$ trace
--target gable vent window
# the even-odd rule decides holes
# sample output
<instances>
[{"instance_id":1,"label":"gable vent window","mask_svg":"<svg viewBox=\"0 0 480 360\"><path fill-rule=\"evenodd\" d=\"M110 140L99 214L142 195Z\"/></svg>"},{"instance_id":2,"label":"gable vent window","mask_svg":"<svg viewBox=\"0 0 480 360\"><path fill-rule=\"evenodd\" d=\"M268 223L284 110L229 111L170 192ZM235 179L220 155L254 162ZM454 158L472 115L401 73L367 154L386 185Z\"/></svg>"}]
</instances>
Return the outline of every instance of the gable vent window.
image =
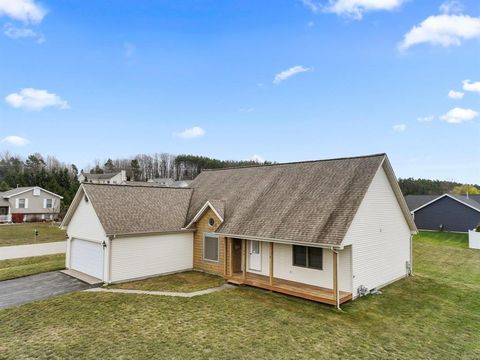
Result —
<instances>
[{"instance_id":1,"label":"gable vent window","mask_svg":"<svg viewBox=\"0 0 480 360\"><path fill-rule=\"evenodd\" d=\"M321 248L309 247L293 245L293 266L303 267L321 270L323 269L323 249Z\"/></svg>"},{"instance_id":2,"label":"gable vent window","mask_svg":"<svg viewBox=\"0 0 480 360\"><path fill-rule=\"evenodd\" d=\"M40 196L40 189L38 188L34 188L33 191L33 195L36 196Z\"/></svg>"},{"instance_id":3,"label":"gable vent window","mask_svg":"<svg viewBox=\"0 0 480 360\"><path fill-rule=\"evenodd\" d=\"M209 261L218 262L219 260L219 239L217 236L211 235L205 235L204 238L204 242L203 246L204 250L204 260Z\"/></svg>"},{"instance_id":4,"label":"gable vent window","mask_svg":"<svg viewBox=\"0 0 480 360\"><path fill-rule=\"evenodd\" d=\"M215 224L215 220L213 218L209 218L208 222L209 226L214 226Z\"/></svg>"}]
</instances>

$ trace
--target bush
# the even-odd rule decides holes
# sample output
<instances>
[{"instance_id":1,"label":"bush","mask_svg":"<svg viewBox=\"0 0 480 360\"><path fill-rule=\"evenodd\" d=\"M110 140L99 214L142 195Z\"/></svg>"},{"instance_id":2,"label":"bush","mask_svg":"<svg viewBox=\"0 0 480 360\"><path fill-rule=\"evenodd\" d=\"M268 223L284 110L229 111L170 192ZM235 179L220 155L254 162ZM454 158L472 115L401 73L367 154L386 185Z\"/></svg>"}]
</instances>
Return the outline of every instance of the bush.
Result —
<instances>
[{"instance_id":1,"label":"bush","mask_svg":"<svg viewBox=\"0 0 480 360\"><path fill-rule=\"evenodd\" d=\"M478 225L477 226L475 230L476 232L480 232L480 224Z\"/></svg>"},{"instance_id":2,"label":"bush","mask_svg":"<svg viewBox=\"0 0 480 360\"><path fill-rule=\"evenodd\" d=\"M24 214L20 213L12 213L12 222L15 223L23 223L24 218Z\"/></svg>"}]
</instances>

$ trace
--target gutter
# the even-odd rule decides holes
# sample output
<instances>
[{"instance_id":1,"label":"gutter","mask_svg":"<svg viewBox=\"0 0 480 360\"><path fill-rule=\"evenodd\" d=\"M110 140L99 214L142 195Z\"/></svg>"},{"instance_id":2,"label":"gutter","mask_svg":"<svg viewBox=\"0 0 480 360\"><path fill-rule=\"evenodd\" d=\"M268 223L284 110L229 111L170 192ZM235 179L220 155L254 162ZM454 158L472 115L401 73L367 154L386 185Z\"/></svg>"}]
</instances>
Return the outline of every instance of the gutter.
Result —
<instances>
[{"instance_id":1,"label":"gutter","mask_svg":"<svg viewBox=\"0 0 480 360\"><path fill-rule=\"evenodd\" d=\"M196 230L194 229L183 229L179 230L163 231L143 232L122 233L107 233L106 235L107 237L111 237L112 239L118 237L134 237L142 235L150 236L155 235L162 235L180 233L186 233L193 232Z\"/></svg>"}]
</instances>

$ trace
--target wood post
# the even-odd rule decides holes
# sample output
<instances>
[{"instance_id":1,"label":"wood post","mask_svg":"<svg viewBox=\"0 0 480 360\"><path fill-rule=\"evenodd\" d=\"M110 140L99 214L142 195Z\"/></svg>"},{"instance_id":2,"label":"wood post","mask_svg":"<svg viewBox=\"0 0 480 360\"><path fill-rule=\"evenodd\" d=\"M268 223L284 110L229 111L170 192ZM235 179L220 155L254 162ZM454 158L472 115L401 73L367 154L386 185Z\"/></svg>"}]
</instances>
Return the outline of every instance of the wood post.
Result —
<instances>
[{"instance_id":1,"label":"wood post","mask_svg":"<svg viewBox=\"0 0 480 360\"><path fill-rule=\"evenodd\" d=\"M227 247L228 238L226 237L222 238L224 239L223 259L224 263L224 277L228 276L227 275L227 259L228 245Z\"/></svg>"},{"instance_id":2,"label":"wood post","mask_svg":"<svg viewBox=\"0 0 480 360\"><path fill-rule=\"evenodd\" d=\"M334 250L332 250L333 254L333 289L335 300L337 307L339 306L338 289L338 263L337 265L338 257L338 253Z\"/></svg>"},{"instance_id":3,"label":"wood post","mask_svg":"<svg viewBox=\"0 0 480 360\"><path fill-rule=\"evenodd\" d=\"M243 280L247 279L246 278L246 274L247 258L247 240L245 239L244 238L242 242L243 258Z\"/></svg>"},{"instance_id":4,"label":"wood post","mask_svg":"<svg viewBox=\"0 0 480 360\"><path fill-rule=\"evenodd\" d=\"M228 238L228 242L229 244L228 248L229 256L228 254L229 262L229 270L230 276L233 276L233 270L232 251L232 246L233 240L232 238Z\"/></svg>"},{"instance_id":5,"label":"wood post","mask_svg":"<svg viewBox=\"0 0 480 360\"><path fill-rule=\"evenodd\" d=\"M274 247L274 243L272 242L270 242L269 265L269 282L270 286L273 286L274 275L273 272L274 267L273 266L273 258L274 254L273 251Z\"/></svg>"}]
</instances>

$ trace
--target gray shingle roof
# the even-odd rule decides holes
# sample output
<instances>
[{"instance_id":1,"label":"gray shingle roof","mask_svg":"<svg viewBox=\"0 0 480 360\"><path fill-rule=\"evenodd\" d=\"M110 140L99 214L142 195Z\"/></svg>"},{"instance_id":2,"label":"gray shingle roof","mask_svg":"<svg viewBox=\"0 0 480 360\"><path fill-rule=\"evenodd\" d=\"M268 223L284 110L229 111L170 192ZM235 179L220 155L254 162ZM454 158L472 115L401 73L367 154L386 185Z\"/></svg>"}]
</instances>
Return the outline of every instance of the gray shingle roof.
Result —
<instances>
[{"instance_id":1,"label":"gray shingle roof","mask_svg":"<svg viewBox=\"0 0 480 360\"><path fill-rule=\"evenodd\" d=\"M225 220L217 231L218 233L284 240L337 245L341 243L374 176L385 157L385 153L370 156L273 165L203 171L189 186L194 189L187 218L187 224L209 199L223 200Z\"/></svg>"},{"instance_id":2,"label":"gray shingle roof","mask_svg":"<svg viewBox=\"0 0 480 360\"><path fill-rule=\"evenodd\" d=\"M13 195L19 192L21 192L27 190L34 189L35 187L33 186L29 186L31 187L19 187L12 189L9 190L1 193L0 196L4 197Z\"/></svg>"},{"instance_id":3,"label":"gray shingle roof","mask_svg":"<svg viewBox=\"0 0 480 360\"><path fill-rule=\"evenodd\" d=\"M82 185L93 206L107 235L120 234L164 232L181 230L185 223L192 190L184 188L171 188L155 186L141 186L94 184L86 183Z\"/></svg>"},{"instance_id":4,"label":"gray shingle roof","mask_svg":"<svg viewBox=\"0 0 480 360\"><path fill-rule=\"evenodd\" d=\"M120 173L121 172L115 172L111 173L98 174L94 173L83 173L83 177L84 175L86 179L99 180L107 180L112 178Z\"/></svg>"},{"instance_id":5,"label":"gray shingle roof","mask_svg":"<svg viewBox=\"0 0 480 360\"><path fill-rule=\"evenodd\" d=\"M439 197L441 195L409 195L405 196L405 199L410 211L414 210L431 201Z\"/></svg>"}]
</instances>

